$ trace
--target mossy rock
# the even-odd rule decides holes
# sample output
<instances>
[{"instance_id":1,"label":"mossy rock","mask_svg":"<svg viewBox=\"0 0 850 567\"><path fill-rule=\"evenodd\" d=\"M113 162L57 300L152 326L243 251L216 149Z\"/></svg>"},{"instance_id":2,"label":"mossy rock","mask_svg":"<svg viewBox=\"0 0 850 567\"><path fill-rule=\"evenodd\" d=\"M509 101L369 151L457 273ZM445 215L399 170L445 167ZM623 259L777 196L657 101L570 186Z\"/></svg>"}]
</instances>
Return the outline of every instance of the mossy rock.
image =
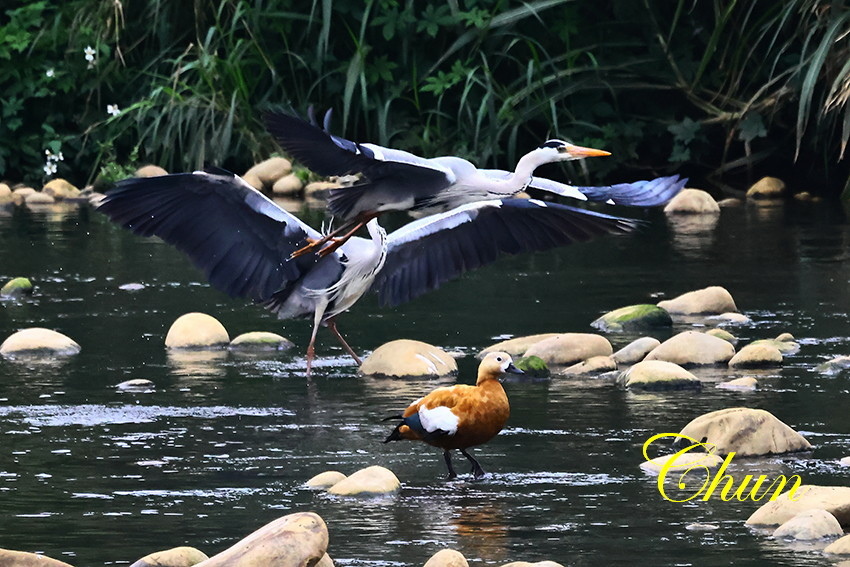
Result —
<instances>
[{"instance_id":1,"label":"mossy rock","mask_svg":"<svg viewBox=\"0 0 850 567\"><path fill-rule=\"evenodd\" d=\"M535 378L546 378L550 376L550 371L545 362L540 357L531 355L533 356L524 357L517 359L514 363L515 366L524 372L530 377Z\"/></svg>"},{"instance_id":2,"label":"mossy rock","mask_svg":"<svg viewBox=\"0 0 850 567\"><path fill-rule=\"evenodd\" d=\"M6 283L0 290L0 296L5 297L19 297L25 295L31 295L33 292L33 285L29 279L24 277L17 277Z\"/></svg>"},{"instance_id":3,"label":"mossy rock","mask_svg":"<svg viewBox=\"0 0 850 567\"><path fill-rule=\"evenodd\" d=\"M672 327L672 319L669 313L663 308L650 304L639 304L620 308L606 314L591 323L593 327L606 332L617 332L637 330L643 330L661 327Z\"/></svg>"}]
</instances>

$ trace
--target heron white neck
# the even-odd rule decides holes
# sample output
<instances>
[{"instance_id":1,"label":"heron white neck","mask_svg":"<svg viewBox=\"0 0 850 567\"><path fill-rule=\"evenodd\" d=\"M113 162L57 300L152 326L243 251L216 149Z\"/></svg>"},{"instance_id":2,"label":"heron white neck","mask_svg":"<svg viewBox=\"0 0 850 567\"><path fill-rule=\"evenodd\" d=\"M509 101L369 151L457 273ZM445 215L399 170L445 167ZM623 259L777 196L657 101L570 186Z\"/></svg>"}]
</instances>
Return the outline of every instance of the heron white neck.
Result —
<instances>
[{"instance_id":1,"label":"heron white neck","mask_svg":"<svg viewBox=\"0 0 850 567\"><path fill-rule=\"evenodd\" d=\"M514 194L523 190L531 181L534 172L538 166L553 160L544 158L549 156L542 156L537 149L526 154L518 161L514 171L508 178L504 180L500 192Z\"/></svg>"}]
</instances>

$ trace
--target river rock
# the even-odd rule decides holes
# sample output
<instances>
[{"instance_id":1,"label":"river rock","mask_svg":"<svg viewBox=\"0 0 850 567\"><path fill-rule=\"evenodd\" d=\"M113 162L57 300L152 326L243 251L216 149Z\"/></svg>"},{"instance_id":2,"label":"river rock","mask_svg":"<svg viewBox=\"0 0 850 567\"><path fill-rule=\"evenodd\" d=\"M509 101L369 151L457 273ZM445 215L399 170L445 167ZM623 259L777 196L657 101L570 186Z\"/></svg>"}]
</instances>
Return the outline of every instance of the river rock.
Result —
<instances>
[{"instance_id":1,"label":"river rock","mask_svg":"<svg viewBox=\"0 0 850 567\"><path fill-rule=\"evenodd\" d=\"M43 328L29 328L17 332L8 337L0 346L0 355L7 356L16 356L20 355L29 356L45 355L52 356L65 356L79 353L81 349L80 345L68 337L58 332Z\"/></svg>"},{"instance_id":2,"label":"river rock","mask_svg":"<svg viewBox=\"0 0 850 567\"><path fill-rule=\"evenodd\" d=\"M620 308L605 314L591 323L593 327L605 332L614 332L644 330L648 329L668 327L672 326L672 319L667 311L655 305L647 304L639 304Z\"/></svg>"},{"instance_id":3,"label":"river rock","mask_svg":"<svg viewBox=\"0 0 850 567\"><path fill-rule=\"evenodd\" d=\"M337 471L325 471L314 476L304 483L307 487L317 489L328 489L346 478L346 475Z\"/></svg>"},{"instance_id":4,"label":"river rock","mask_svg":"<svg viewBox=\"0 0 850 567\"><path fill-rule=\"evenodd\" d=\"M613 354L613 349L609 341L604 336L586 333L564 333L543 340L533 345L525 352L525 356L538 356L548 365L571 365L577 362L585 360L595 356L609 356Z\"/></svg>"},{"instance_id":5,"label":"river rock","mask_svg":"<svg viewBox=\"0 0 850 567\"><path fill-rule=\"evenodd\" d=\"M768 345L773 347L783 354L794 354L800 351L800 345L793 338L789 339L781 340L779 338L773 339L761 339L753 341L749 344L756 345ZM786 335L791 335L787 333L779 336L782 337Z\"/></svg>"},{"instance_id":6,"label":"river rock","mask_svg":"<svg viewBox=\"0 0 850 567\"><path fill-rule=\"evenodd\" d=\"M641 470L648 474L657 476L666 465L668 471L675 472L679 475L692 467L700 467L698 473L702 474L703 468L714 469L720 466L725 460L716 454L693 450L682 454L677 457L675 453L661 456L642 462L639 466Z\"/></svg>"},{"instance_id":7,"label":"river rock","mask_svg":"<svg viewBox=\"0 0 850 567\"><path fill-rule=\"evenodd\" d=\"M814 371L828 375L835 375L849 368L850 368L850 356L839 356L821 364L816 367Z\"/></svg>"},{"instance_id":8,"label":"river rock","mask_svg":"<svg viewBox=\"0 0 850 567\"><path fill-rule=\"evenodd\" d=\"M725 340L703 333L695 331L684 331L666 340L648 354L644 360L661 360L678 364L682 366L725 364L735 355L735 348Z\"/></svg>"},{"instance_id":9,"label":"river rock","mask_svg":"<svg viewBox=\"0 0 850 567\"><path fill-rule=\"evenodd\" d=\"M720 207L711 195L705 191L699 189L685 188L678 193L664 208L665 214L701 214L716 215L720 213Z\"/></svg>"},{"instance_id":10,"label":"river rock","mask_svg":"<svg viewBox=\"0 0 850 567\"><path fill-rule=\"evenodd\" d=\"M716 202L721 209L726 208L735 208L743 206L744 202L743 200L737 198L732 197L728 198L724 198Z\"/></svg>"},{"instance_id":11,"label":"river rock","mask_svg":"<svg viewBox=\"0 0 850 567\"><path fill-rule=\"evenodd\" d=\"M305 196L316 199L324 199L330 189L342 187L340 183L329 181L314 181L307 184L304 188Z\"/></svg>"},{"instance_id":12,"label":"river rock","mask_svg":"<svg viewBox=\"0 0 850 567\"><path fill-rule=\"evenodd\" d=\"M716 388L729 390L748 391L753 391L757 389L757 380L752 377L742 377L717 384Z\"/></svg>"},{"instance_id":13,"label":"river rock","mask_svg":"<svg viewBox=\"0 0 850 567\"><path fill-rule=\"evenodd\" d=\"M185 314L177 318L171 326L165 340L165 346L170 349L198 349L221 348L226 347L230 341L228 333L224 327L218 320L211 316L203 313L194 312Z\"/></svg>"},{"instance_id":14,"label":"river rock","mask_svg":"<svg viewBox=\"0 0 850 567\"><path fill-rule=\"evenodd\" d=\"M648 353L661 344L659 340L652 337L641 337L615 352L612 356L613 360L619 365L630 365L643 360Z\"/></svg>"},{"instance_id":15,"label":"river rock","mask_svg":"<svg viewBox=\"0 0 850 567\"><path fill-rule=\"evenodd\" d=\"M821 509L815 509L802 512L782 524L771 534L775 538L788 538L797 540L808 541L843 536L843 531L839 522L831 513Z\"/></svg>"},{"instance_id":16,"label":"river rock","mask_svg":"<svg viewBox=\"0 0 850 567\"><path fill-rule=\"evenodd\" d=\"M152 553L134 562L130 567L191 567L210 558L205 553L193 547L183 546Z\"/></svg>"},{"instance_id":17,"label":"river rock","mask_svg":"<svg viewBox=\"0 0 850 567\"><path fill-rule=\"evenodd\" d=\"M239 335L230 342L229 347L232 350L245 351L280 351L287 350L295 345L293 342L278 334L270 332L258 331L245 333Z\"/></svg>"},{"instance_id":18,"label":"river rock","mask_svg":"<svg viewBox=\"0 0 850 567\"><path fill-rule=\"evenodd\" d=\"M514 365L525 373L527 377L534 378L548 378L551 374L549 369L545 362L540 358L536 356L531 356L527 357L521 357L515 360L514 361Z\"/></svg>"},{"instance_id":19,"label":"river rock","mask_svg":"<svg viewBox=\"0 0 850 567\"><path fill-rule=\"evenodd\" d=\"M292 166L290 161L282 157L272 157L251 167L246 173L244 177L252 176L256 176L265 187L272 187L275 182L291 172Z\"/></svg>"},{"instance_id":20,"label":"river rock","mask_svg":"<svg viewBox=\"0 0 850 567\"><path fill-rule=\"evenodd\" d=\"M791 494L792 483L788 482L788 491L781 494L778 498L763 505L752 514L746 521L746 525L753 526L775 526L780 525L802 512L813 509L820 509L825 510L832 514L844 528L850 527L850 487L838 486L801 485Z\"/></svg>"},{"instance_id":21,"label":"river rock","mask_svg":"<svg viewBox=\"0 0 850 567\"><path fill-rule=\"evenodd\" d=\"M579 375L592 374L617 370L617 365L612 356L595 356L588 359L567 367L561 371L562 374L573 375Z\"/></svg>"},{"instance_id":22,"label":"river rock","mask_svg":"<svg viewBox=\"0 0 850 567\"><path fill-rule=\"evenodd\" d=\"M298 175L294 173L290 173L278 179L272 186L272 193L276 196L290 196L300 194L304 188L304 183Z\"/></svg>"},{"instance_id":23,"label":"river rock","mask_svg":"<svg viewBox=\"0 0 850 567\"><path fill-rule=\"evenodd\" d=\"M635 388L647 390L694 389L700 389L703 385L693 374L676 364L659 360L645 360L636 364L618 376L617 383L626 388Z\"/></svg>"},{"instance_id":24,"label":"river rock","mask_svg":"<svg viewBox=\"0 0 850 567\"><path fill-rule=\"evenodd\" d=\"M265 187L262 181L255 173L249 171L240 177L249 185L255 189L259 191L264 191Z\"/></svg>"},{"instance_id":25,"label":"river rock","mask_svg":"<svg viewBox=\"0 0 850 567\"><path fill-rule=\"evenodd\" d=\"M120 383L115 386L119 391L134 392L150 392L155 390L155 384L152 380L138 378L140 379L131 379Z\"/></svg>"},{"instance_id":26,"label":"river rock","mask_svg":"<svg viewBox=\"0 0 850 567\"><path fill-rule=\"evenodd\" d=\"M196 565L200 567L249 567L278 565L289 567L312 567L325 556L328 544L328 531L323 519L311 511L292 514L279 518L256 531L226 550Z\"/></svg>"},{"instance_id":27,"label":"river rock","mask_svg":"<svg viewBox=\"0 0 850 567\"><path fill-rule=\"evenodd\" d=\"M726 312L707 317L707 321L715 321L719 324L746 324L751 322L751 318L746 315L738 312Z\"/></svg>"},{"instance_id":28,"label":"river rock","mask_svg":"<svg viewBox=\"0 0 850 567\"><path fill-rule=\"evenodd\" d=\"M442 549L432 556L424 565L424 567L468 567L468 563L465 557L458 551L450 549Z\"/></svg>"},{"instance_id":29,"label":"river rock","mask_svg":"<svg viewBox=\"0 0 850 567\"><path fill-rule=\"evenodd\" d=\"M813 447L803 436L765 410L736 407L711 412L695 418L682 429L680 434L696 439L707 438L707 442L715 444L717 454L724 456L734 451L738 457L767 455L809 450Z\"/></svg>"},{"instance_id":30,"label":"river rock","mask_svg":"<svg viewBox=\"0 0 850 567\"><path fill-rule=\"evenodd\" d=\"M0 297L17 297L25 295L31 295L33 292L33 285L29 279L24 277L18 277L12 279L0 288Z\"/></svg>"},{"instance_id":31,"label":"river rock","mask_svg":"<svg viewBox=\"0 0 850 567\"><path fill-rule=\"evenodd\" d=\"M705 333L712 336L719 338L728 342L734 346L737 344L738 340L734 335L723 329L716 328L706 331Z\"/></svg>"},{"instance_id":32,"label":"river rock","mask_svg":"<svg viewBox=\"0 0 850 567\"><path fill-rule=\"evenodd\" d=\"M75 199L80 196L80 190L68 181L62 178L55 178L48 181L42 188L42 193L52 196L56 200Z\"/></svg>"},{"instance_id":33,"label":"river rock","mask_svg":"<svg viewBox=\"0 0 850 567\"><path fill-rule=\"evenodd\" d=\"M16 187L13 191L13 195L19 197L21 202L25 201L27 197L38 192L34 188L26 186Z\"/></svg>"},{"instance_id":34,"label":"river rock","mask_svg":"<svg viewBox=\"0 0 850 567\"><path fill-rule=\"evenodd\" d=\"M11 189L8 185L4 183L0 183L0 205L4 205L9 204L13 202L13 198Z\"/></svg>"},{"instance_id":35,"label":"river rock","mask_svg":"<svg viewBox=\"0 0 850 567\"><path fill-rule=\"evenodd\" d=\"M839 460L839 464L842 466L846 467L850 467L850 456L846 457L844 457Z\"/></svg>"},{"instance_id":36,"label":"river rock","mask_svg":"<svg viewBox=\"0 0 850 567\"><path fill-rule=\"evenodd\" d=\"M783 361L782 353L774 345L765 343L757 344L752 343L745 346L730 359L728 364L732 368L772 367L781 365Z\"/></svg>"},{"instance_id":37,"label":"river rock","mask_svg":"<svg viewBox=\"0 0 850 567\"><path fill-rule=\"evenodd\" d=\"M672 299L660 301L657 305L672 314L690 315L703 314L719 314L729 312L737 312L738 310L730 293L724 288L720 286L711 286L706 288L685 293Z\"/></svg>"},{"instance_id":38,"label":"river rock","mask_svg":"<svg viewBox=\"0 0 850 567\"><path fill-rule=\"evenodd\" d=\"M34 205L48 205L53 204L57 201L52 196L45 193L37 192L28 195L24 200L25 204L29 206Z\"/></svg>"},{"instance_id":39,"label":"river rock","mask_svg":"<svg viewBox=\"0 0 850 567\"><path fill-rule=\"evenodd\" d=\"M70 564L41 555L25 552L0 549L0 566L7 567L72 567Z\"/></svg>"},{"instance_id":40,"label":"river rock","mask_svg":"<svg viewBox=\"0 0 850 567\"><path fill-rule=\"evenodd\" d=\"M397 492L401 486L399 480L393 472L381 466L372 466L357 471L334 485L327 491L331 494L345 496L369 496L391 494Z\"/></svg>"},{"instance_id":41,"label":"river rock","mask_svg":"<svg viewBox=\"0 0 850 567\"><path fill-rule=\"evenodd\" d=\"M138 178L145 178L163 176L167 175L168 173L165 169L159 166L150 164L141 167L135 171L134 176Z\"/></svg>"},{"instance_id":42,"label":"river rock","mask_svg":"<svg viewBox=\"0 0 850 567\"><path fill-rule=\"evenodd\" d=\"M492 345L484 349L477 354L475 358L482 359L488 354L495 351L507 353L513 357L518 357L523 356L530 347L542 341L559 335L559 333L544 333L508 339Z\"/></svg>"},{"instance_id":43,"label":"river rock","mask_svg":"<svg viewBox=\"0 0 850 567\"><path fill-rule=\"evenodd\" d=\"M765 176L755 183L746 191L746 199L781 199L784 195L786 188L785 183L780 179L773 177Z\"/></svg>"},{"instance_id":44,"label":"river rock","mask_svg":"<svg viewBox=\"0 0 850 567\"><path fill-rule=\"evenodd\" d=\"M373 351L362 364L360 368L361 373L368 376L378 376L401 377L407 376L428 377L436 377L456 374L458 369L455 359L443 350L424 342L406 339L399 339L384 344Z\"/></svg>"},{"instance_id":45,"label":"river rock","mask_svg":"<svg viewBox=\"0 0 850 567\"><path fill-rule=\"evenodd\" d=\"M825 554L844 555L850 555L850 535L846 535L841 537L826 547L823 551Z\"/></svg>"}]
</instances>

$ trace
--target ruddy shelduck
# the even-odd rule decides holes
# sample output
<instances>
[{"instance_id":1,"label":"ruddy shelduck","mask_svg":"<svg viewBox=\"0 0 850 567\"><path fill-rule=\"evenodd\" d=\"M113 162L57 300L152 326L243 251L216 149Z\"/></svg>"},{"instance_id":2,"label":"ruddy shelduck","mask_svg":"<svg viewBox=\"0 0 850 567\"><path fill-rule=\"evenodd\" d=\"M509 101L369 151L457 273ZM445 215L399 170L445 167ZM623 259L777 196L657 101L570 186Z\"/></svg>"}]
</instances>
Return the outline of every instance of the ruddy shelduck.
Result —
<instances>
[{"instance_id":1,"label":"ruddy shelduck","mask_svg":"<svg viewBox=\"0 0 850 567\"><path fill-rule=\"evenodd\" d=\"M470 455L467 449L487 442L500 432L508 419L510 412L508 398L499 380L507 373L524 373L514 366L510 355L504 352L492 352L485 356L479 366L476 386L460 385L438 388L412 403L401 415L389 417L384 420L402 420L384 442L399 440L419 440L442 449L448 472L448 478L453 480L457 475L452 465L450 450L457 449L472 463L472 473L475 478L484 476L484 471L478 461Z\"/></svg>"}]
</instances>

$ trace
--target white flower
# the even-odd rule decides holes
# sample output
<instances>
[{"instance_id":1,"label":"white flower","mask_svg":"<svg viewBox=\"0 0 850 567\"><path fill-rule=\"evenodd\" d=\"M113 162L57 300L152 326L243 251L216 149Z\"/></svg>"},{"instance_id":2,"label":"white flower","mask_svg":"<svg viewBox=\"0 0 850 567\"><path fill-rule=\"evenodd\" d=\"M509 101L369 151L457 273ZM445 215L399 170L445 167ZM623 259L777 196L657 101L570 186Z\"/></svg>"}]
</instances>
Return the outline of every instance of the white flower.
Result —
<instances>
[{"instance_id":1,"label":"white flower","mask_svg":"<svg viewBox=\"0 0 850 567\"><path fill-rule=\"evenodd\" d=\"M55 72L53 68L51 68L46 70L45 75L49 78L55 77L54 76Z\"/></svg>"},{"instance_id":2,"label":"white flower","mask_svg":"<svg viewBox=\"0 0 850 567\"><path fill-rule=\"evenodd\" d=\"M45 175L49 176L54 174L57 172L57 168L56 163L52 161L48 161L45 165L43 169L44 169Z\"/></svg>"},{"instance_id":3,"label":"white flower","mask_svg":"<svg viewBox=\"0 0 850 567\"><path fill-rule=\"evenodd\" d=\"M117 105L113 105L109 104L111 105L107 105L107 113L112 116L116 116L120 114L120 110Z\"/></svg>"},{"instance_id":4,"label":"white flower","mask_svg":"<svg viewBox=\"0 0 850 567\"><path fill-rule=\"evenodd\" d=\"M88 46L84 49L85 59L90 62L94 62L95 58L96 51L90 46Z\"/></svg>"},{"instance_id":5,"label":"white flower","mask_svg":"<svg viewBox=\"0 0 850 567\"><path fill-rule=\"evenodd\" d=\"M54 156L54 160L57 161L64 161L64 157L62 152L61 151L56 155Z\"/></svg>"}]
</instances>

